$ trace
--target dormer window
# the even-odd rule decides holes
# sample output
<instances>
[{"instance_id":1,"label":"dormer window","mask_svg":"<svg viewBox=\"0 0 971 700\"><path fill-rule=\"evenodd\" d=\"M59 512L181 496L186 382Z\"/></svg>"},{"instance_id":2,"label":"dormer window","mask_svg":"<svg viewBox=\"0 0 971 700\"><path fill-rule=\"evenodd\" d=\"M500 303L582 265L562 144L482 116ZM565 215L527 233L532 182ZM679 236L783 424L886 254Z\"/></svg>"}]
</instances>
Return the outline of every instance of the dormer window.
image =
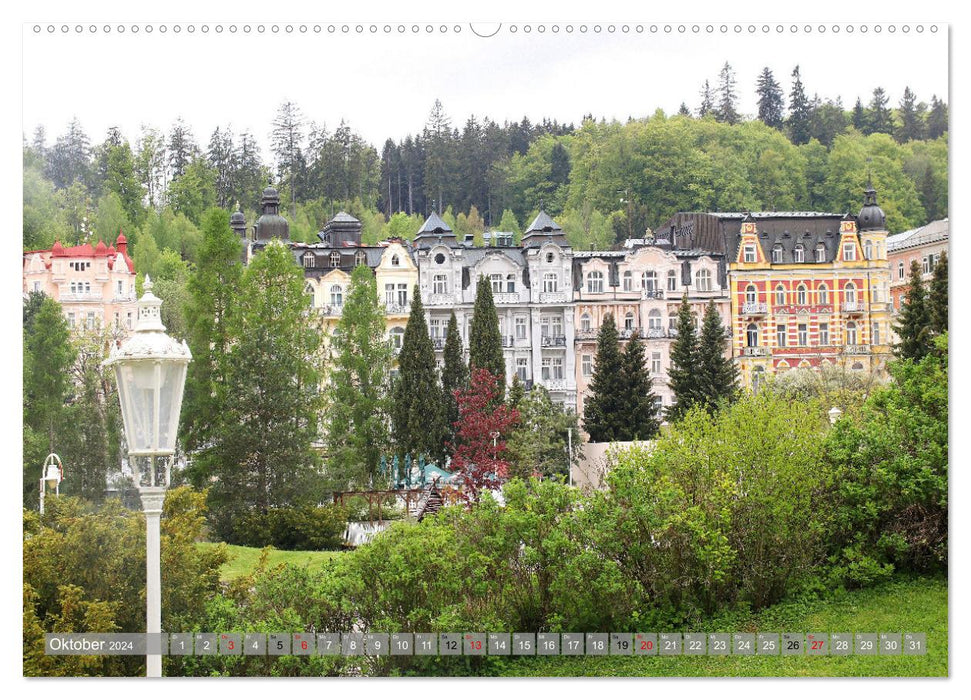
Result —
<instances>
[{"instance_id":1,"label":"dormer window","mask_svg":"<svg viewBox=\"0 0 971 700\"><path fill-rule=\"evenodd\" d=\"M778 244L773 248L772 255L772 263L782 263L783 259L783 250L782 245Z\"/></svg>"},{"instance_id":2,"label":"dormer window","mask_svg":"<svg viewBox=\"0 0 971 700\"><path fill-rule=\"evenodd\" d=\"M330 255L330 265L332 268L336 268L340 266L341 257L339 251L333 251Z\"/></svg>"},{"instance_id":3,"label":"dormer window","mask_svg":"<svg viewBox=\"0 0 971 700\"><path fill-rule=\"evenodd\" d=\"M391 265L394 267L399 267L400 265L400 261L399 256L396 254L392 256L391 261Z\"/></svg>"},{"instance_id":4,"label":"dormer window","mask_svg":"<svg viewBox=\"0 0 971 700\"><path fill-rule=\"evenodd\" d=\"M599 271L593 271L587 274L587 289L588 293L603 293L603 273Z\"/></svg>"},{"instance_id":5,"label":"dormer window","mask_svg":"<svg viewBox=\"0 0 971 700\"><path fill-rule=\"evenodd\" d=\"M843 257L844 261L856 261L856 244L852 242L846 242L843 247Z\"/></svg>"},{"instance_id":6,"label":"dormer window","mask_svg":"<svg viewBox=\"0 0 971 700\"><path fill-rule=\"evenodd\" d=\"M697 272L695 278L697 291L707 292L712 290L712 279L711 272L705 268Z\"/></svg>"},{"instance_id":7,"label":"dormer window","mask_svg":"<svg viewBox=\"0 0 971 700\"><path fill-rule=\"evenodd\" d=\"M366 264L366 255L364 251L358 251L355 255L355 266L360 266Z\"/></svg>"},{"instance_id":8,"label":"dormer window","mask_svg":"<svg viewBox=\"0 0 971 700\"><path fill-rule=\"evenodd\" d=\"M307 252L303 257L303 264L305 268L313 268L315 265L315 257L313 253Z\"/></svg>"},{"instance_id":9,"label":"dormer window","mask_svg":"<svg viewBox=\"0 0 971 700\"><path fill-rule=\"evenodd\" d=\"M796 263L803 263L805 255L804 254L804 247L802 244L798 244L794 247L793 254L793 261Z\"/></svg>"},{"instance_id":10,"label":"dormer window","mask_svg":"<svg viewBox=\"0 0 971 700\"><path fill-rule=\"evenodd\" d=\"M815 254L815 259L817 263L825 262L826 258L826 249L824 243L820 243L816 245Z\"/></svg>"},{"instance_id":11,"label":"dormer window","mask_svg":"<svg viewBox=\"0 0 971 700\"><path fill-rule=\"evenodd\" d=\"M749 244L744 246L743 253L743 261L747 263L753 263L757 262L757 257L755 245Z\"/></svg>"}]
</instances>

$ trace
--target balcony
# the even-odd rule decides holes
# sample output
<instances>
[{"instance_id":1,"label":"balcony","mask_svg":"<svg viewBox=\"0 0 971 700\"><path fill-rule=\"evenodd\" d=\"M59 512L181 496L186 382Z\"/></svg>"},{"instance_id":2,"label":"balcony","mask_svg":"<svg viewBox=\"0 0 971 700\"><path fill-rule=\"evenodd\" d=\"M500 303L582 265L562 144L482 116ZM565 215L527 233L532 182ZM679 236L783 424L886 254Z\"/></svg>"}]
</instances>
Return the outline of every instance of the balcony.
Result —
<instances>
[{"instance_id":1,"label":"balcony","mask_svg":"<svg viewBox=\"0 0 971 700\"><path fill-rule=\"evenodd\" d=\"M394 303L385 304L386 315L407 315L409 312L409 307L406 305Z\"/></svg>"},{"instance_id":2,"label":"balcony","mask_svg":"<svg viewBox=\"0 0 971 700\"><path fill-rule=\"evenodd\" d=\"M569 388L565 379L543 379L541 383L549 392L557 391L565 391Z\"/></svg>"},{"instance_id":3,"label":"balcony","mask_svg":"<svg viewBox=\"0 0 971 700\"><path fill-rule=\"evenodd\" d=\"M642 330L641 337L649 339L662 339L668 337L668 329L660 327L650 327Z\"/></svg>"},{"instance_id":4,"label":"balcony","mask_svg":"<svg viewBox=\"0 0 971 700\"><path fill-rule=\"evenodd\" d=\"M446 338L442 337L434 337L430 340L432 340L433 348L436 350L443 350L446 342Z\"/></svg>"},{"instance_id":5,"label":"balcony","mask_svg":"<svg viewBox=\"0 0 971 700\"><path fill-rule=\"evenodd\" d=\"M513 347L514 343L514 338L511 336L501 336L501 341L502 347L506 348Z\"/></svg>"},{"instance_id":6,"label":"balcony","mask_svg":"<svg viewBox=\"0 0 971 700\"><path fill-rule=\"evenodd\" d=\"M455 295L448 293L434 293L427 296L425 303L428 306L454 306L456 302L455 299Z\"/></svg>"},{"instance_id":7,"label":"balcony","mask_svg":"<svg viewBox=\"0 0 971 700\"><path fill-rule=\"evenodd\" d=\"M541 292L539 295L539 303L560 304L569 303L569 294L566 292Z\"/></svg>"},{"instance_id":8,"label":"balcony","mask_svg":"<svg viewBox=\"0 0 971 700\"><path fill-rule=\"evenodd\" d=\"M866 355L870 354L870 345L845 345L844 348L844 352L849 355Z\"/></svg>"},{"instance_id":9,"label":"balcony","mask_svg":"<svg viewBox=\"0 0 971 700\"><path fill-rule=\"evenodd\" d=\"M763 315L767 313L767 304L763 302L746 302L742 304L742 314L747 316L758 315Z\"/></svg>"},{"instance_id":10,"label":"balcony","mask_svg":"<svg viewBox=\"0 0 971 700\"><path fill-rule=\"evenodd\" d=\"M597 339L599 333L599 329L583 329L575 331L575 340L593 340Z\"/></svg>"},{"instance_id":11,"label":"balcony","mask_svg":"<svg viewBox=\"0 0 971 700\"><path fill-rule=\"evenodd\" d=\"M665 299L665 293L663 289L641 289L641 299Z\"/></svg>"},{"instance_id":12,"label":"balcony","mask_svg":"<svg viewBox=\"0 0 971 700\"><path fill-rule=\"evenodd\" d=\"M863 313L865 310L865 304L861 301L844 301L841 305L841 309L843 313L856 314Z\"/></svg>"},{"instance_id":13,"label":"balcony","mask_svg":"<svg viewBox=\"0 0 971 700\"><path fill-rule=\"evenodd\" d=\"M767 347L755 346L747 346L742 348L741 349L741 356L746 357L761 357L768 356L769 352Z\"/></svg>"},{"instance_id":14,"label":"balcony","mask_svg":"<svg viewBox=\"0 0 971 700\"><path fill-rule=\"evenodd\" d=\"M76 293L72 294L68 293L60 295L59 301L62 303L69 302L100 302L104 299L100 293Z\"/></svg>"},{"instance_id":15,"label":"balcony","mask_svg":"<svg viewBox=\"0 0 971 700\"><path fill-rule=\"evenodd\" d=\"M342 305L324 305L319 307L320 311L324 316L337 317L341 316L342 312Z\"/></svg>"},{"instance_id":16,"label":"balcony","mask_svg":"<svg viewBox=\"0 0 971 700\"><path fill-rule=\"evenodd\" d=\"M520 302L520 295L514 292L508 293L497 293L493 292L493 299L495 304L512 304Z\"/></svg>"},{"instance_id":17,"label":"balcony","mask_svg":"<svg viewBox=\"0 0 971 700\"><path fill-rule=\"evenodd\" d=\"M559 347L566 348L566 336L541 336L541 347L552 347L554 348Z\"/></svg>"},{"instance_id":18,"label":"balcony","mask_svg":"<svg viewBox=\"0 0 971 700\"><path fill-rule=\"evenodd\" d=\"M620 339L629 339L640 335L639 329L635 328L622 328L618 330L618 335Z\"/></svg>"}]
</instances>

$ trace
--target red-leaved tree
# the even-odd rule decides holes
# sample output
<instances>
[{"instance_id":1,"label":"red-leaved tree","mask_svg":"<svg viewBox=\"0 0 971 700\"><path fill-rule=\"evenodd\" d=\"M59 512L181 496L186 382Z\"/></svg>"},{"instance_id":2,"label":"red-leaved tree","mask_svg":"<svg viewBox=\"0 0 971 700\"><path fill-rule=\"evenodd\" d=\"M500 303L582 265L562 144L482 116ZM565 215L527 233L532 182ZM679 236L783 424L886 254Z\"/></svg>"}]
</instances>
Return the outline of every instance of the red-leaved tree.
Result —
<instances>
[{"instance_id":1,"label":"red-leaved tree","mask_svg":"<svg viewBox=\"0 0 971 700\"><path fill-rule=\"evenodd\" d=\"M498 401L498 378L485 369L473 369L469 388L455 391L460 419L454 424L457 429L455 443L449 445L453 452L451 465L459 474L457 481L462 485L461 498L467 502L478 502L481 492L498 488L507 476L509 464L505 459L506 437L519 418L519 412Z\"/></svg>"}]
</instances>

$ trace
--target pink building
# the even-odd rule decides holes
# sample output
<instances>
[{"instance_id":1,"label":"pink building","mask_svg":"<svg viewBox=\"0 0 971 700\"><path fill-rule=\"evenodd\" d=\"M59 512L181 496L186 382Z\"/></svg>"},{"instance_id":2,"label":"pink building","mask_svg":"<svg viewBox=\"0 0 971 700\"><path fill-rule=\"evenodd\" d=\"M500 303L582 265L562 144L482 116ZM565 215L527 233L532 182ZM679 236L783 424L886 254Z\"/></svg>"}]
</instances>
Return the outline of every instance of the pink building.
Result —
<instances>
[{"instance_id":1,"label":"pink building","mask_svg":"<svg viewBox=\"0 0 971 700\"><path fill-rule=\"evenodd\" d=\"M891 274L890 293L892 298L894 314L898 312L908 289L911 263L915 261L920 264L925 284L929 282L933 274L933 269L942 254L947 251L949 242L949 222L947 218L931 222L922 227L887 237L887 252Z\"/></svg>"},{"instance_id":2,"label":"pink building","mask_svg":"<svg viewBox=\"0 0 971 700\"><path fill-rule=\"evenodd\" d=\"M114 246L106 246L103 240L94 245L88 244L64 248L58 240L50 250L27 251L23 253L23 293L41 292L59 302L71 328L91 330L106 327L116 328L126 333L132 329L136 315L135 271L133 262L127 252L127 239L120 233Z\"/></svg>"}]
</instances>

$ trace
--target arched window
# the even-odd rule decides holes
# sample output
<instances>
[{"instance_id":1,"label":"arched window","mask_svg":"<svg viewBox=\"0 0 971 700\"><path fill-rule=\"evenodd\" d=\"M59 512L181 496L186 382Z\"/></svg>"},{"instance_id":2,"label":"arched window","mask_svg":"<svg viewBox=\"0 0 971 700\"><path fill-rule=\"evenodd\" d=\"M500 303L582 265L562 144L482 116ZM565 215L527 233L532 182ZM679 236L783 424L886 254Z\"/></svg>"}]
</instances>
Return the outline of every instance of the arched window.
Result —
<instances>
[{"instance_id":1,"label":"arched window","mask_svg":"<svg viewBox=\"0 0 971 700\"><path fill-rule=\"evenodd\" d=\"M802 244L798 244L794 247L793 254L793 261L796 263L803 263L805 258L804 247Z\"/></svg>"},{"instance_id":2,"label":"arched window","mask_svg":"<svg viewBox=\"0 0 971 700\"><path fill-rule=\"evenodd\" d=\"M780 284L776 286L775 295L775 306L781 306L785 305L786 301L786 296L784 287Z\"/></svg>"},{"instance_id":3,"label":"arched window","mask_svg":"<svg viewBox=\"0 0 971 700\"><path fill-rule=\"evenodd\" d=\"M772 263L782 263L783 259L783 248L781 244L777 244L773 247L772 254Z\"/></svg>"},{"instance_id":4,"label":"arched window","mask_svg":"<svg viewBox=\"0 0 971 700\"><path fill-rule=\"evenodd\" d=\"M863 364L859 362L854 362L851 368L854 371L862 371L864 368Z\"/></svg>"},{"instance_id":5,"label":"arched window","mask_svg":"<svg viewBox=\"0 0 971 700\"><path fill-rule=\"evenodd\" d=\"M358 251L355 255L355 266L366 265L366 253L363 251Z\"/></svg>"},{"instance_id":6,"label":"arched window","mask_svg":"<svg viewBox=\"0 0 971 700\"><path fill-rule=\"evenodd\" d=\"M392 256L391 261L391 266L396 267L400 266L400 261L399 256L396 254Z\"/></svg>"},{"instance_id":7,"label":"arched window","mask_svg":"<svg viewBox=\"0 0 971 700\"><path fill-rule=\"evenodd\" d=\"M797 304L803 306L807 305L807 289L804 284L800 284L797 288Z\"/></svg>"},{"instance_id":8,"label":"arched window","mask_svg":"<svg viewBox=\"0 0 971 700\"><path fill-rule=\"evenodd\" d=\"M712 288L712 279L711 272L705 268L697 272L695 278L697 291L710 292Z\"/></svg>"},{"instance_id":9,"label":"arched window","mask_svg":"<svg viewBox=\"0 0 971 700\"><path fill-rule=\"evenodd\" d=\"M404 329L396 326L397 327L392 328L389 334L392 347L396 350L400 350L402 346L404 333Z\"/></svg>"},{"instance_id":10,"label":"arched window","mask_svg":"<svg viewBox=\"0 0 971 700\"><path fill-rule=\"evenodd\" d=\"M313 286L307 281L304 288L304 294L308 296L309 306L314 307L315 303L314 299L315 295Z\"/></svg>"},{"instance_id":11,"label":"arched window","mask_svg":"<svg viewBox=\"0 0 971 700\"><path fill-rule=\"evenodd\" d=\"M864 244L864 256L865 260L872 260L873 246L871 241L867 240Z\"/></svg>"},{"instance_id":12,"label":"arched window","mask_svg":"<svg viewBox=\"0 0 971 700\"><path fill-rule=\"evenodd\" d=\"M757 324L751 322L746 329L746 347L757 347L759 344L759 329Z\"/></svg>"},{"instance_id":13,"label":"arched window","mask_svg":"<svg viewBox=\"0 0 971 700\"><path fill-rule=\"evenodd\" d=\"M844 293L845 301L849 303L856 303L856 289L854 284L851 282L845 286Z\"/></svg>"},{"instance_id":14,"label":"arched window","mask_svg":"<svg viewBox=\"0 0 971 700\"><path fill-rule=\"evenodd\" d=\"M819 286L817 294L819 304L824 305L829 304L828 286L825 283Z\"/></svg>"},{"instance_id":15,"label":"arched window","mask_svg":"<svg viewBox=\"0 0 971 700\"><path fill-rule=\"evenodd\" d=\"M330 287L330 304L333 306L342 306L343 302L343 290L342 286L338 284L335 284Z\"/></svg>"},{"instance_id":16,"label":"arched window","mask_svg":"<svg viewBox=\"0 0 971 700\"><path fill-rule=\"evenodd\" d=\"M898 279L903 279L905 276L905 266L903 261L899 261L901 262L898 262Z\"/></svg>"},{"instance_id":17,"label":"arched window","mask_svg":"<svg viewBox=\"0 0 971 700\"><path fill-rule=\"evenodd\" d=\"M634 326L634 313L629 311L625 314L624 325L625 330L632 330Z\"/></svg>"},{"instance_id":18,"label":"arched window","mask_svg":"<svg viewBox=\"0 0 971 700\"><path fill-rule=\"evenodd\" d=\"M753 285L749 284L746 288L745 295L745 302L753 304L757 302L757 288Z\"/></svg>"},{"instance_id":19,"label":"arched window","mask_svg":"<svg viewBox=\"0 0 971 700\"><path fill-rule=\"evenodd\" d=\"M305 268L313 268L315 265L315 257L313 253L308 251L303 257L303 264Z\"/></svg>"},{"instance_id":20,"label":"arched window","mask_svg":"<svg viewBox=\"0 0 971 700\"><path fill-rule=\"evenodd\" d=\"M587 289L588 293L603 293L603 273L599 271L590 271L587 276Z\"/></svg>"},{"instance_id":21,"label":"arched window","mask_svg":"<svg viewBox=\"0 0 971 700\"><path fill-rule=\"evenodd\" d=\"M341 255L338 251L334 251L330 254L329 261L331 267L336 268L340 266L341 259Z\"/></svg>"},{"instance_id":22,"label":"arched window","mask_svg":"<svg viewBox=\"0 0 971 700\"><path fill-rule=\"evenodd\" d=\"M515 274L508 274L506 278L506 293L515 293L516 289L515 288Z\"/></svg>"},{"instance_id":23,"label":"arched window","mask_svg":"<svg viewBox=\"0 0 971 700\"><path fill-rule=\"evenodd\" d=\"M581 330L586 331L591 331L591 320L589 314L583 313L580 319L580 324Z\"/></svg>"},{"instance_id":24,"label":"arched window","mask_svg":"<svg viewBox=\"0 0 971 700\"><path fill-rule=\"evenodd\" d=\"M857 324L853 321L849 321L846 325L846 334L845 345L857 345Z\"/></svg>"},{"instance_id":25,"label":"arched window","mask_svg":"<svg viewBox=\"0 0 971 700\"><path fill-rule=\"evenodd\" d=\"M764 382L765 376L765 369L761 365L753 368L752 379L753 392L758 392Z\"/></svg>"},{"instance_id":26,"label":"arched window","mask_svg":"<svg viewBox=\"0 0 971 700\"><path fill-rule=\"evenodd\" d=\"M668 291L677 291L677 274L675 270L669 270L667 274L667 287Z\"/></svg>"},{"instance_id":27,"label":"arched window","mask_svg":"<svg viewBox=\"0 0 971 700\"><path fill-rule=\"evenodd\" d=\"M649 312L648 319L648 327L652 329L662 329L663 319L661 312L657 309L653 309Z\"/></svg>"},{"instance_id":28,"label":"arched window","mask_svg":"<svg viewBox=\"0 0 971 700\"><path fill-rule=\"evenodd\" d=\"M628 270L624 272L623 277L623 291L632 291L632 272Z\"/></svg>"},{"instance_id":29,"label":"arched window","mask_svg":"<svg viewBox=\"0 0 971 700\"><path fill-rule=\"evenodd\" d=\"M653 292L657 290L657 276L655 271L645 271L642 275L642 287L644 290Z\"/></svg>"},{"instance_id":30,"label":"arched window","mask_svg":"<svg viewBox=\"0 0 971 700\"><path fill-rule=\"evenodd\" d=\"M824 243L820 243L816 245L815 254L815 260L817 263L826 262L826 249Z\"/></svg>"}]
</instances>

